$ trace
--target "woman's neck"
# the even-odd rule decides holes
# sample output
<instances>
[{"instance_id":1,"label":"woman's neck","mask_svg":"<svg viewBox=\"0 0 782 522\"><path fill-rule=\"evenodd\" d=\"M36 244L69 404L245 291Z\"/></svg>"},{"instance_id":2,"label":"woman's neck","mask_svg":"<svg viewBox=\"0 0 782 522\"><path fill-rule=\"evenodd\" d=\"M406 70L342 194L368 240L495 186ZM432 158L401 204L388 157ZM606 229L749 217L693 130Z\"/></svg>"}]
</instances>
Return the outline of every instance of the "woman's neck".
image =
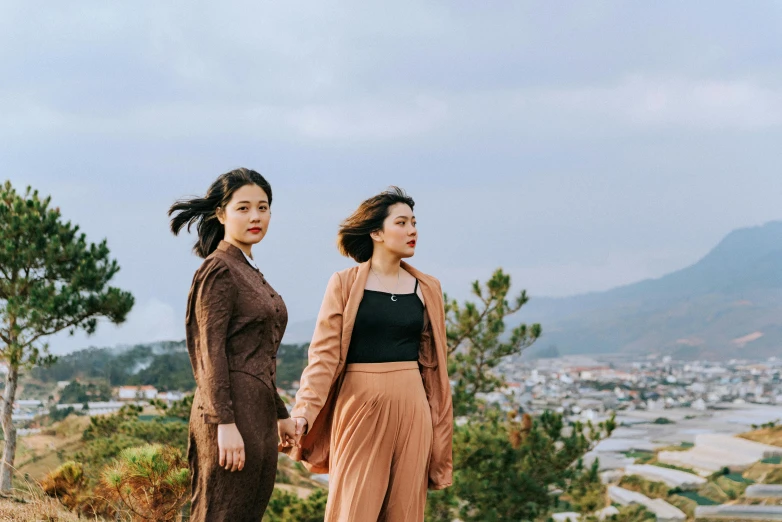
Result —
<instances>
[{"instance_id":1,"label":"woman's neck","mask_svg":"<svg viewBox=\"0 0 782 522\"><path fill-rule=\"evenodd\" d=\"M398 275L401 264L401 258L388 253L375 251L370 261L372 269L378 274L390 277L395 277Z\"/></svg>"},{"instance_id":2,"label":"woman's neck","mask_svg":"<svg viewBox=\"0 0 782 522\"><path fill-rule=\"evenodd\" d=\"M249 244L241 242L230 236L224 236L224 240L229 243L243 251L250 259L253 259L252 252L252 246Z\"/></svg>"}]
</instances>

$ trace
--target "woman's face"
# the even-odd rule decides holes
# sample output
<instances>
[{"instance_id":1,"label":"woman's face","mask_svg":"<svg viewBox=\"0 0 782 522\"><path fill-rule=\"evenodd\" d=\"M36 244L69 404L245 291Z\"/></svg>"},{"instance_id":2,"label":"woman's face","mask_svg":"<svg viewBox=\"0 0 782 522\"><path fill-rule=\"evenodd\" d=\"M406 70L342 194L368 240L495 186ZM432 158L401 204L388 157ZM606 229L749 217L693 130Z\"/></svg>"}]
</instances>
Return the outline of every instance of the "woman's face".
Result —
<instances>
[{"instance_id":1,"label":"woman's face","mask_svg":"<svg viewBox=\"0 0 782 522\"><path fill-rule=\"evenodd\" d=\"M262 188L254 184L247 184L236 190L228 203L217 211L218 220L225 226L225 240L241 245L251 245L259 243L267 233L271 215L270 207L267 194Z\"/></svg>"},{"instance_id":2,"label":"woman's face","mask_svg":"<svg viewBox=\"0 0 782 522\"><path fill-rule=\"evenodd\" d=\"M383 230L372 234L373 239L383 245L387 250L401 258L408 258L414 255L417 242L417 236L416 219L410 206L404 203L397 203L389 208L389 213L383 224Z\"/></svg>"}]
</instances>

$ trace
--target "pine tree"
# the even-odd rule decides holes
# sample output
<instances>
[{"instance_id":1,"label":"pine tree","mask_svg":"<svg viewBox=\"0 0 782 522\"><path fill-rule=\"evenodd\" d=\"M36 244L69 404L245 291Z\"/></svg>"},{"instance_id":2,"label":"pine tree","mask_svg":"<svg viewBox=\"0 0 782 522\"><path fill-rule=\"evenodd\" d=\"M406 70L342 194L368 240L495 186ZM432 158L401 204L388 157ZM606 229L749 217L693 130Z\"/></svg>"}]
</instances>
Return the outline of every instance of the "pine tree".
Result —
<instances>
[{"instance_id":1,"label":"pine tree","mask_svg":"<svg viewBox=\"0 0 782 522\"><path fill-rule=\"evenodd\" d=\"M63 221L58 208L50 208L50 197L42 198L28 187L23 196L16 192L9 181L0 188L0 358L9 365L3 395L2 426L5 438L2 468L0 472L0 491L9 491L16 449L16 433L11 417L15 399L20 369L50 364L55 360L43 339L58 332L83 330L91 335L96 329L99 318L104 317L117 325L124 321L134 302L132 294L107 285L119 269L117 262L111 259L105 240L99 244L87 243L84 233L79 233L79 227Z\"/></svg>"},{"instance_id":2,"label":"pine tree","mask_svg":"<svg viewBox=\"0 0 782 522\"><path fill-rule=\"evenodd\" d=\"M122 451L114 463L103 472L101 479L105 496L117 504L120 510L128 510L132 520L174 521L180 518L180 511L187 500L190 484L190 474L186 462L179 449L159 444L152 444L139 447L128 448Z\"/></svg>"},{"instance_id":3,"label":"pine tree","mask_svg":"<svg viewBox=\"0 0 782 522\"><path fill-rule=\"evenodd\" d=\"M544 515L558 503L554 490L566 491L574 485L593 484L597 467L584 468L580 459L600 440L611 433L616 426L613 418L598 424L576 422L568 425L561 414L546 411L537 417L523 416L519 422L513 413L506 415L495 409L491 409L483 416L470 418L467 423L456 427L454 438L454 484L447 493L433 492L429 498L427 520L441 522L449 522L457 517L466 522L498 522L508 520L532 520Z\"/></svg>"},{"instance_id":4,"label":"pine tree","mask_svg":"<svg viewBox=\"0 0 782 522\"><path fill-rule=\"evenodd\" d=\"M449 375L455 382L453 390L454 416L467 415L478 409L477 394L491 392L504 385L503 379L492 370L506 357L519 354L533 343L541 334L541 324L527 325L523 323L512 329L509 335L505 335L505 319L519 311L528 301L526 291L522 291L511 305L508 300L511 284L511 277L498 268L483 287L478 280L473 283L472 292L480 303L467 302L463 305L445 296L449 361Z\"/></svg>"},{"instance_id":5,"label":"pine tree","mask_svg":"<svg viewBox=\"0 0 782 522\"><path fill-rule=\"evenodd\" d=\"M81 497L85 490L87 481L84 472L83 466L79 463L72 461L67 461L57 468L47 474L41 482L41 487L45 494L51 497L57 498L65 507L72 511L76 509L82 500Z\"/></svg>"},{"instance_id":6,"label":"pine tree","mask_svg":"<svg viewBox=\"0 0 782 522\"><path fill-rule=\"evenodd\" d=\"M505 358L519 354L541 336L541 326L521 324L506 333L505 319L518 312L529 300L523 290L510 304L511 277L499 268L484 285L474 281L472 290L479 303L467 302L462 305L445 297L449 359L449 374L453 381L454 415L459 418L454 431L454 483L451 488L429 493L426 518L433 522L449 522L455 518L465 521L531 520L546 514L559 503L556 491L564 491L594 482L595 467L584 470L581 459L599 440L611 433L615 426L613 418L599 424L567 423L562 415L546 411L538 415L506 413L496 406L481 403L479 394L495 392L505 385L504 379L495 369ZM583 504L596 504L594 500L583 495Z\"/></svg>"}]
</instances>

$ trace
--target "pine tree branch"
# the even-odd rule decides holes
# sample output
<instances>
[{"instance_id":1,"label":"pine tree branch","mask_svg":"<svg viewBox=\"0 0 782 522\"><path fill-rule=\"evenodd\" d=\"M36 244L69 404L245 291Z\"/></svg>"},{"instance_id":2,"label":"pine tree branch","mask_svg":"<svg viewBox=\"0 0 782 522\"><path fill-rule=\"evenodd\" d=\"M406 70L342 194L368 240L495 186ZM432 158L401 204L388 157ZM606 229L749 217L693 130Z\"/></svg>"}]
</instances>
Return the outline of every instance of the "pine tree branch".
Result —
<instances>
[{"instance_id":1,"label":"pine tree branch","mask_svg":"<svg viewBox=\"0 0 782 522\"><path fill-rule=\"evenodd\" d=\"M489 313L494 311L498 308L496 304L493 309L487 305L476 321L469 325L469 327L464 329L464 333L458 338L457 338L453 348L449 349L449 354L456 350L461 344L465 340L472 335L474 330L477 326L483 322Z\"/></svg>"},{"instance_id":2,"label":"pine tree branch","mask_svg":"<svg viewBox=\"0 0 782 522\"><path fill-rule=\"evenodd\" d=\"M81 316L76 317L65 323L39 333L23 343L22 346L27 347L31 346L34 342L43 337L49 336L68 328L76 326L83 321L89 318L94 314L85 311Z\"/></svg>"}]
</instances>

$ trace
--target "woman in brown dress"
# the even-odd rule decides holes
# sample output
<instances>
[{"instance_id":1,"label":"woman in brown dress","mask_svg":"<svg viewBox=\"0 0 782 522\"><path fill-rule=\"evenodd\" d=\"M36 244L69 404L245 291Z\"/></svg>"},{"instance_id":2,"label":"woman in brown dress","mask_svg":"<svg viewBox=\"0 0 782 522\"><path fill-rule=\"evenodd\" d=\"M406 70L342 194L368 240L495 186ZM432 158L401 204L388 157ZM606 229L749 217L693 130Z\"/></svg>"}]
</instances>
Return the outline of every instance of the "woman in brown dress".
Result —
<instances>
[{"instance_id":1,"label":"woman in brown dress","mask_svg":"<svg viewBox=\"0 0 782 522\"><path fill-rule=\"evenodd\" d=\"M278 438L287 444L293 440L295 426L276 390L276 354L287 323L287 311L283 300L268 283L253 261L251 248L262 240L268 229L271 213L272 192L269 183L257 172L242 168L221 175L210 187L205 197L179 201L170 208L171 229L175 235L185 226L197 225L198 238L193 251L205 260L195 274L189 294L186 321L187 345L197 386L191 413L188 456L192 477L191 521L257 522L262 517L274 487L277 464Z\"/></svg>"},{"instance_id":2,"label":"woman in brown dress","mask_svg":"<svg viewBox=\"0 0 782 522\"><path fill-rule=\"evenodd\" d=\"M330 279L309 350L309 363L302 376L292 415L297 425L297 446L290 450L293 457L304 461L310 470L330 473L326 522L423 522L427 489L441 489L451 485L453 416L450 386L447 373L447 355L443 298L439 282L402 261L414 255L418 237L412 199L396 187L365 201L341 226L338 241L340 251L361 264L335 274Z\"/></svg>"}]
</instances>

